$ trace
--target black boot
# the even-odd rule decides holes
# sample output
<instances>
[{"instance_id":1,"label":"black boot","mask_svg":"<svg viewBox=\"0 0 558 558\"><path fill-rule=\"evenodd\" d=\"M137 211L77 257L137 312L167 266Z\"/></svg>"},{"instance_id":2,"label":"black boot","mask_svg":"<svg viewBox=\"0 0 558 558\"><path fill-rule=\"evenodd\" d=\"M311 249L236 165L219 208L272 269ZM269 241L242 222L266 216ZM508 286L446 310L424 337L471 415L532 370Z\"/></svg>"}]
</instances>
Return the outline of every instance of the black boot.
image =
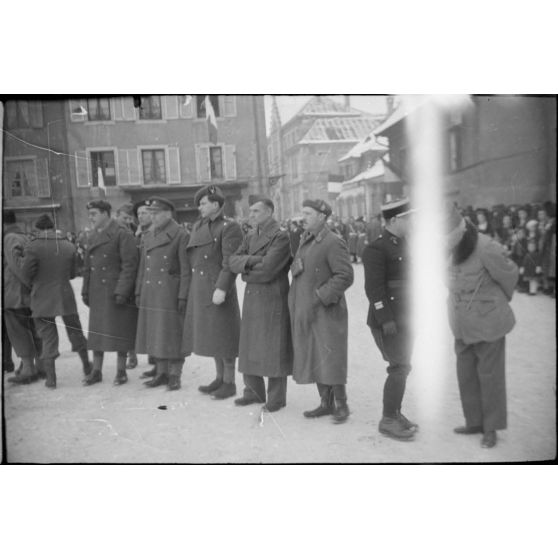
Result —
<instances>
[{"instance_id":1,"label":"black boot","mask_svg":"<svg viewBox=\"0 0 558 558\"><path fill-rule=\"evenodd\" d=\"M46 377L45 387L53 389L57 388L56 387L56 380L55 363L54 359L43 359L43 366L45 371Z\"/></svg>"},{"instance_id":2,"label":"black boot","mask_svg":"<svg viewBox=\"0 0 558 558\"><path fill-rule=\"evenodd\" d=\"M210 394L217 390L219 388L220 388L223 383L223 379L221 378L217 378L210 383L210 384L202 386L199 386L199 391L206 394Z\"/></svg>"},{"instance_id":3,"label":"black boot","mask_svg":"<svg viewBox=\"0 0 558 558\"><path fill-rule=\"evenodd\" d=\"M315 409L308 411L304 411L303 414L306 418L317 418L319 417L333 414L334 409L333 406L333 391L331 386L323 385L318 383L318 389L320 393L321 398L321 402L319 406Z\"/></svg>"},{"instance_id":4,"label":"black boot","mask_svg":"<svg viewBox=\"0 0 558 558\"><path fill-rule=\"evenodd\" d=\"M16 371L16 375L8 379L8 382L20 385L30 384L38 379L33 358L25 357L21 359L20 371Z\"/></svg>"},{"instance_id":5,"label":"black boot","mask_svg":"<svg viewBox=\"0 0 558 558\"><path fill-rule=\"evenodd\" d=\"M169 379L168 383L167 390L171 391L181 389L181 378L183 363L183 361L177 360L171 360L169 364Z\"/></svg>"},{"instance_id":6,"label":"black boot","mask_svg":"<svg viewBox=\"0 0 558 558\"><path fill-rule=\"evenodd\" d=\"M126 371L126 370L121 369L123 370L117 370L117 373L113 383L115 386L124 384L128 381L128 377Z\"/></svg>"},{"instance_id":7,"label":"black boot","mask_svg":"<svg viewBox=\"0 0 558 558\"><path fill-rule=\"evenodd\" d=\"M86 386L94 385L93 384L102 382L102 372L99 370L94 370L94 369L84 378L83 383Z\"/></svg>"},{"instance_id":8,"label":"black boot","mask_svg":"<svg viewBox=\"0 0 558 558\"><path fill-rule=\"evenodd\" d=\"M140 377L142 379L150 378L154 378L156 376L157 372L156 366L155 365L152 369L141 374Z\"/></svg>"},{"instance_id":9,"label":"black boot","mask_svg":"<svg viewBox=\"0 0 558 558\"><path fill-rule=\"evenodd\" d=\"M92 367L88 357L88 353L87 349L81 349L78 353L82 363L84 377L91 373L91 371Z\"/></svg>"}]
</instances>

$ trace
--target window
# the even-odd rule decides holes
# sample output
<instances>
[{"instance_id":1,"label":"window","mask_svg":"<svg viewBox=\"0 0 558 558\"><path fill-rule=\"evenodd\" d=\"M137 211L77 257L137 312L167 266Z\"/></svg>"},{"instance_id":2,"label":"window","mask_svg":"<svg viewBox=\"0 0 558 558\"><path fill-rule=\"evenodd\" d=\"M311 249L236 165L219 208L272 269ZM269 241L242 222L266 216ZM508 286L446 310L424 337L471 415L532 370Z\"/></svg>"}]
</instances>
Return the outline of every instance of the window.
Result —
<instances>
[{"instance_id":1,"label":"window","mask_svg":"<svg viewBox=\"0 0 558 558\"><path fill-rule=\"evenodd\" d=\"M87 100L87 115L89 121L102 121L111 119L110 103L108 98L91 98Z\"/></svg>"},{"instance_id":2,"label":"window","mask_svg":"<svg viewBox=\"0 0 558 558\"><path fill-rule=\"evenodd\" d=\"M42 103L39 101L12 101L6 103L7 122L8 128L38 128L43 127L43 120Z\"/></svg>"},{"instance_id":3,"label":"window","mask_svg":"<svg viewBox=\"0 0 558 558\"><path fill-rule=\"evenodd\" d=\"M462 166L462 151L461 130L461 126L455 126L449 130L449 171L455 171L459 170Z\"/></svg>"},{"instance_id":4,"label":"window","mask_svg":"<svg viewBox=\"0 0 558 558\"><path fill-rule=\"evenodd\" d=\"M210 147L210 171L212 179L218 179L224 177L223 170L223 156L221 147Z\"/></svg>"},{"instance_id":5,"label":"window","mask_svg":"<svg viewBox=\"0 0 558 558\"><path fill-rule=\"evenodd\" d=\"M157 96L141 96L141 106L139 110L139 116L140 120L162 120L161 96L155 95Z\"/></svg>"},{"instance_id":6,"label":"window","mask_svg":"<svg viewBox=\"0 0 558 558\"><path fill-rule=\"evenodd\" d=\"M206 118L206 112L205 101L206 95L196 95L196 113L198 118ZM210 100L216 117L220 117L219 102L219 95L209 95Z\"/></svg>"},{"instance_id":7,"label":"window","mask_svg":"<svg viewBox=\"0 0 558 558\"><path fill-rule=\"evenodd\" d=\"M166 184L165 157L165 149L156 149L154 150L142 150L142 164L143 168L144 184Z\"/></svg>"},{"instance_id":8,"label":"window","mask_svg":"<svg viewBox=\"0 0 558 558\"><path fill-rule=\"evenodd\" d=\"M92 173L93 186L98 187L99 185L99 169L101 172L104 186L116 186L115 156L113 151L97 151L97 152L90 152Z\"/></svg>"},{"instance_id":9,"label":"window","mask_svg":"<svg viewBox=\"0 0 558 558\"><path fill-rule=\"evenodd\" d=\"M36 197L38 193L37 172L34 158L25 160L11 161L6 161L5 166L5 180L8 191L8 195L13 198L22 197Z\"/></svg>"}]
</instances>

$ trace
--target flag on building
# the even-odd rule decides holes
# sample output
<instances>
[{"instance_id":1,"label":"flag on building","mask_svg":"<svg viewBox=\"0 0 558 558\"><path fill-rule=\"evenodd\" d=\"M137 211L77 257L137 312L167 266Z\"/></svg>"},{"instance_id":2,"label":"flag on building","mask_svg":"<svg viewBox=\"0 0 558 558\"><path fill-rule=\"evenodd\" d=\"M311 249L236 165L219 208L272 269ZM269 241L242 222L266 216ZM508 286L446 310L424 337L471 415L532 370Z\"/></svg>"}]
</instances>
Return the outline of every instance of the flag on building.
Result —
<instances>
[{"instance_id":1,"label":"flag on building","mask_svg":"<svg viewBox=\"0 0 558 558\"><path fill-rule=\"evenodd\" d=\"M183 95L183 104L184 106L188 106L192 101L192 95Z\"/></svg>"},{"instance_id":2,"label":"flag on building","mask_svg":"<svg viewBox=\"0 0 558 558\"><path fill-rule=\"evenodd\" d=\"M217 142L217 122L215 112L211 102L210 96L206 94L205 99L205 104L206 118L208 123L209 141L214 144L218 143Z\"/></svg>"},{"instance_id":3,"label":"flag on building","mask_svg":"<svg viewBox=\"0 0 558 558\"><path fill-rule=\"evenodd\" d=\"M97 168L97 177L98 187L104 194L106 198L106 188L104 183L104 179L102 169L99 165Z\"/></svg>"}]
</instances>

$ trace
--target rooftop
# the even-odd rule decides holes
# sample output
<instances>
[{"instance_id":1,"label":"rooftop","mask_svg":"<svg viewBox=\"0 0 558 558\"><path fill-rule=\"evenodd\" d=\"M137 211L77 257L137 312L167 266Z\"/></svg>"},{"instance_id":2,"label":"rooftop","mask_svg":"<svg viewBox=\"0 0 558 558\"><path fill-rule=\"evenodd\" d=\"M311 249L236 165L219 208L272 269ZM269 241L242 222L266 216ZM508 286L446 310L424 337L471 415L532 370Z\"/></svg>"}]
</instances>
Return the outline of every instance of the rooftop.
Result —
<instances>
[{"instance_id":1,"label":"rooftop","mask_svg":"<svg viewBox=\"0 0 558 558\"><path fill-rule=\"evenodd\" d=\"M347 160L351 158L359 158L363 153L370 152L386 152L388 149L387 145L382 144L377 141L376 137L373 131L349 150L338 162L342 162Z\"/></svg>"},{"instance_id":2,"label":"rooftop","mask_svg":"<svg viewBox=\"0 0 558 558\"><path fill-rule=\"evenodd\" d=\"M359 116L355 117L339 117L319 118L313 123L308 131L298 143L299 144L325 143L346 142L356 142L360 138L369 133L377 124L377 119L372 117Z\"/></svg>"}]
</instances>

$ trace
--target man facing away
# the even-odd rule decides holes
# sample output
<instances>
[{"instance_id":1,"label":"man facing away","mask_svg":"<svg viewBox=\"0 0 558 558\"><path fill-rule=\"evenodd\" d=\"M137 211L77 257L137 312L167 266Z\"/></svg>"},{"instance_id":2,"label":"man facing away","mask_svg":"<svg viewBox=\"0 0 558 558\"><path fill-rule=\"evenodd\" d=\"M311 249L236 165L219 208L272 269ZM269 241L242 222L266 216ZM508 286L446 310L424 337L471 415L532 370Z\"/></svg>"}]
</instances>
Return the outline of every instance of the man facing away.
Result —
<instances>
[{"instance_id":1,"label":"man facing away","mask_svg":"<svg viewBox=\"0 0 558 558\"><path fill-rule=\"evenodd\" d=\"M292 373L292 344L287 297L289 288L288 273L291 260L290 240L288 232L282 229L277 221L273 218L274 204L269 198L262 197L251 204L249 216L253 231L244 240L237 252L230 257L231 272L241 274L246 284L244 295L239 348L239 371L243 373L245 387L243 396L235 400L237 407L256 403L265 403L264 410L274 413L286 405L287 376ZM266 403L265 377L269 378Z\"/></svg>"}]
</instances>

